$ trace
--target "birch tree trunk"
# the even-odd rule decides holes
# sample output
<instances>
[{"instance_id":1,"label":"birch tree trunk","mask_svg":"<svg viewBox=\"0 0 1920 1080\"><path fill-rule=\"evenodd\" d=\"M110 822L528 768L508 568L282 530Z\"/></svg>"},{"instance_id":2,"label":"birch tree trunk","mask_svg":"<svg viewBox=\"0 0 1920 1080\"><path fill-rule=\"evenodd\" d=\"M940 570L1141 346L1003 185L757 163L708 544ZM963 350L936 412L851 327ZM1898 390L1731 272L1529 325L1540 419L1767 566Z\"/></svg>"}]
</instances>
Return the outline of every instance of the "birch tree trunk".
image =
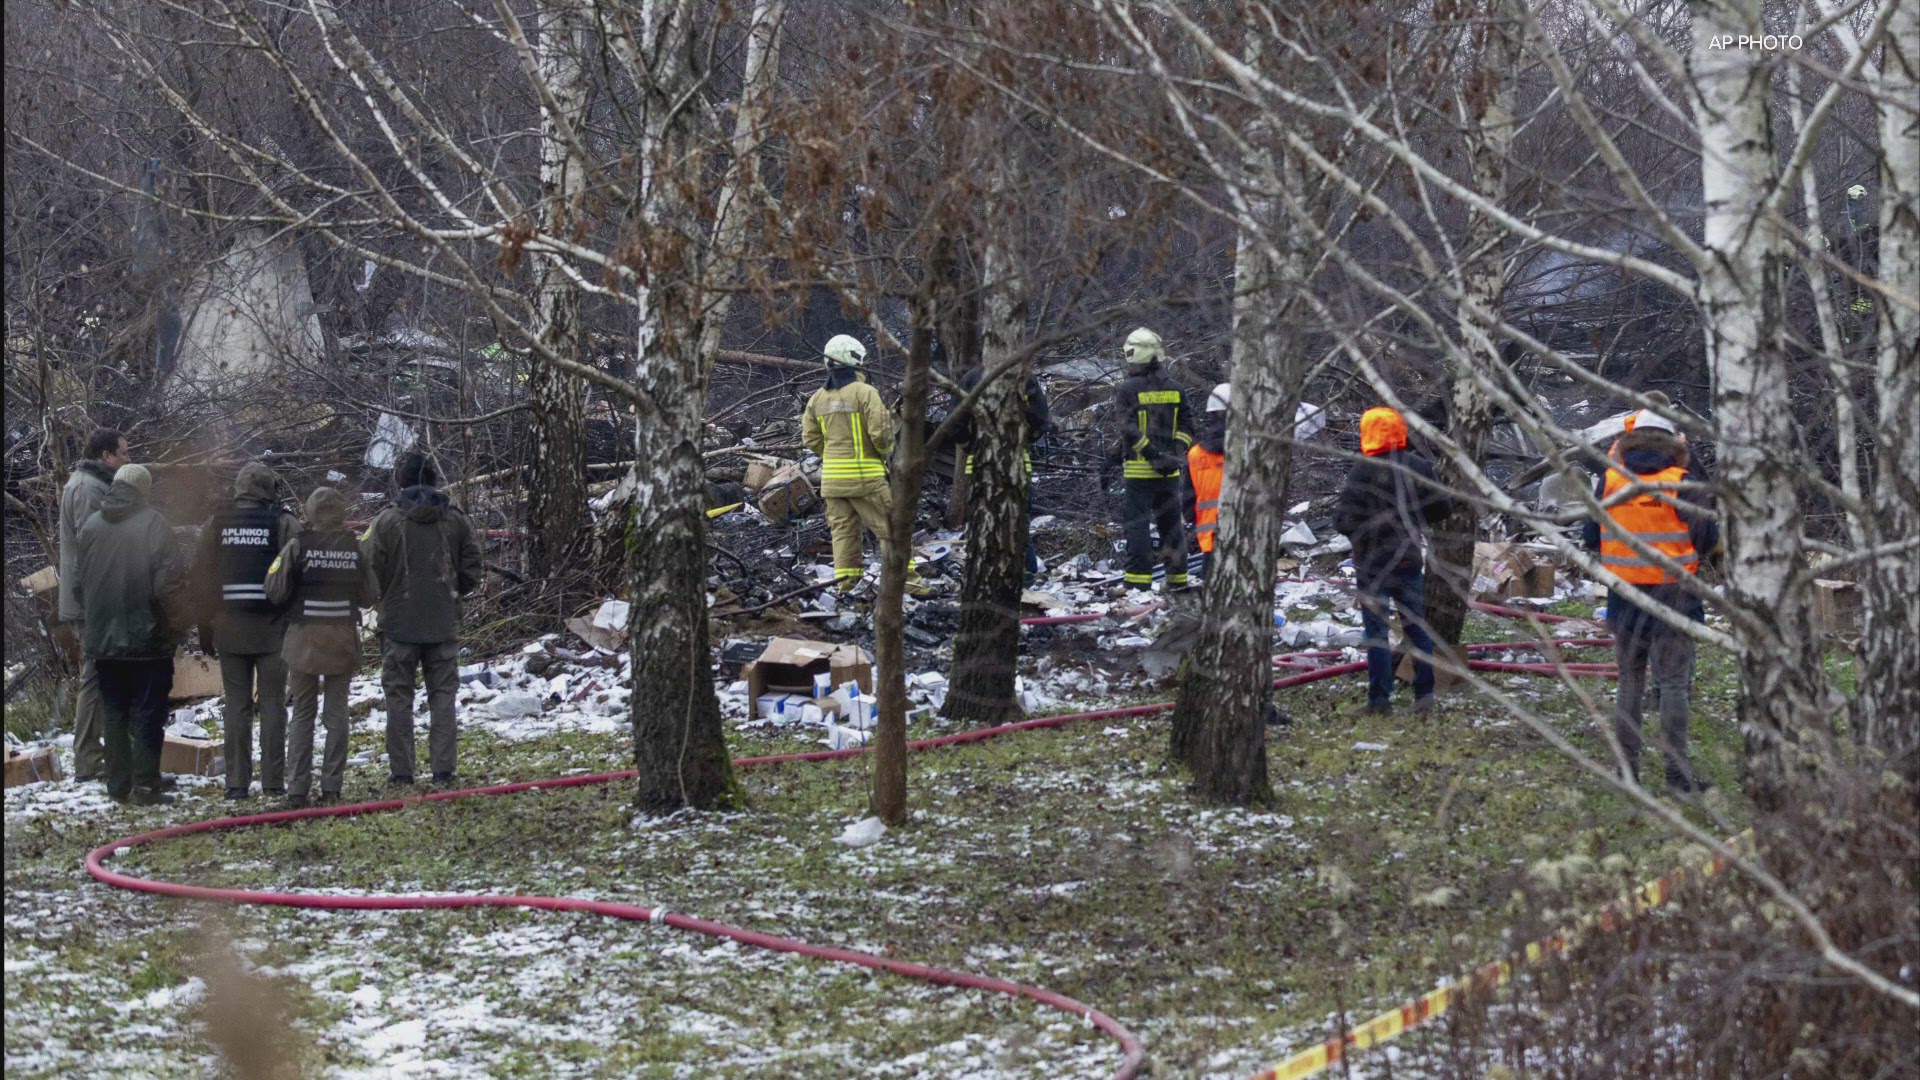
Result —
<instances>
[{"instance_id":1,"label":"birch tree trunk","mask_svg":"<svg viewBox=\"0 0 1920 1080\"><path fill-rule=\"evenodd\" d=\"M570 552L578 551L586 512L585 380L549 364L534 362L527 376L533 407L532 458L528 472L529 570L533 577L553 577L568 564ZM571 236L589 165L582 155L589 90L585 61L590 29L577 0L552 0L543 7L540 37L540 77L554 100L543 112L541 158L543 230L559 236ZM540 339L555 354L578 360L581 335L579 288L563 273L564 255L546 254L536 264L536 306Z\"/></svg>"},{"instance_id":2,"label":"birch tree trunk","mask_svg":"<svg viewBox=\"0 0 1920 1080\"><path fill-rule=\"evenodd\" d=\"M694 147L694 89L705 73L694 70L695 58L706 55L696 0L647 5L637 27L621 22L613 39L616 53L641 84L644 113L638 198L647 262L653 270L637 292L639 319L636 382L641 392L635 444L637 481L629 537L636 804L650 812L735 805L739 801L712 681L706 589L705 469L700 445L710 373L728 307L724 285L736 274L752 174L752 147L777 66L777 43L783 7L779 0L757 0L753 11L745 82L734 134L735 159L720 189L710 234L687 195L699 182L684 170L701 168Z\"/></svg>"},{"instance_id":3,"label":"birch tree trunk","mask_svg":"<svg viewBox=\"0 0 1920 1080\"><path fill-rule=\"evenodd\" d=\"M966 567L961 596L962 608L949 679L950 686L944 716L978 726L1001 722L1023 715L1015 691L1020 640L1019 602L1024 580L1024 549L1027 532L1027 482L1023 461L1028 438L1021 394L1028 374L1024 364L991 381L981 392L974 409L974 467L967 508ZM989 376L1014 356L1025 328L1024 297L1013 271L1011 255L999 241L988 241L983 257L982 278L985 291L981 336L982 365Z\"/></svg>"},{"instance_id":4,"label":"birch tree trunk","mask_svg":"<svg viewBox=\"0 0 1920 1080\"><path fill-rule=\"evenodd\" d=\"M1875 298L1878 327L1876 367L1878 465L1873 500L1878 543L1915 543L1920 536L1920 367L1920 235L1920 65L1920 3L1907 0L1891 15L1881 67L1878 278L1890 295ZM1866 590L1861 665L1863 728L1867 740L1910 785L1920 786L1920 551L1910 546L1873 560L1863 582Z\"/></svg>"},{"instance_id":5,"label":"birch tree trunk","mask_svg":"<svg viewBox=\"0 0 1920 1080\"><path fill-rule=\"evenodd\" d=\"M1459 325L1463 346L1454 383L1449 434L1476 465L1482 465L1492 423L1492 402L1483 382L1503 363L1495 333L1505 281L1504 229L1478 206L1469 209L1466 239L1461 251ZM1474 190L1496 205L1504 205L1508 182L1508 164L1514 138L1512 81L1506 74L1518 68L1519 34L1498 0L1487 0L1483 17L1474 23L1472 48L1475 61L1458 96L1460 117L1469 145ZM1455 497L1453 513L1433 530L1433 572L1430 576L1426 615L1437 645L1459 645L1471 599L1474 545L1478 535L1479 507L1470 497ZM1454 458L1442 454L1437 463L1437 481L1457 493L1471 489Z\"/></svg>"},{"instance_id":6,"label":"birch tree trunk","mask_svg":"<svg viewBox=\"0 0 1920 1080\"><path fill-rule=\"evenodd\" d=\"M1714 46L1720 38L1762 37L1762 0L1694 0L1694 46L1691 57L1701 142L1705 255L1699 264L1699 299L1722 439L1718 458L1729 555L1727 588L1730 602L1767 615L1761 640L1747 640L1739 661L1742 678L1738 711L1746 747L1744 777L1749 793L1763 809L1778 810L1790 801L1792 789L1811 775L1818 761L1832 699L1810 618L1802 516L1793 451L1798 439L1784 344L1782 272L1785 264L1783 237L1763 206L1779 176L1768 108L1772 62L1761 50Z\"/></svg>"},{"instance_id":7,"label":"birch tree trunk","mask_svg":"<svg viewBox=\"0 0 1920 1080\"><path fill-rule=\"evenodd\" d=\"M1305 377L1299 342L1283 325L1284 290L1301 287L1299 253L1268 199L1252 200L1254 217L1272 224L1284 262L1279 266L1254 236L1243 230L1236 251L1230 374L1231 393L1216 541L1203 594L1200 635L1186 663L1170 734L1170 755L1192 767L1196 793L1205 800L1236 805L1272 801L1266 750L1265 717L1271 696L1273 584L1277 569L1283 520L1274 508L1286 505L1293 447L1290 426L1276 432L1272 420L1295 415ZM1289 155L1282 155L1282 183L1298 184Z\"/></svg>"}]
</instances>

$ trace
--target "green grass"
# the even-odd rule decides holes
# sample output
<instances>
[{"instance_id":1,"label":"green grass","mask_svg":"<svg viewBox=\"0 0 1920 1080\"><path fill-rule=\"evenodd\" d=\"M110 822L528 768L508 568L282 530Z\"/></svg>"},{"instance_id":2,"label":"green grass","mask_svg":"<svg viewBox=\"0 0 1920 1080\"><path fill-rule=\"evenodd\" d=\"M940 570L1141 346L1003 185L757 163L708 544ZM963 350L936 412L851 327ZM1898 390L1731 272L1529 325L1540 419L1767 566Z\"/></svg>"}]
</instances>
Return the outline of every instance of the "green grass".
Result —
<instances>
[{"instance_id":1,"label":"green grass","mask_svg":"<svg viewBox=\"0 0 1920 1080\"><path fill-rule=\"evenodd\" d=\"M424 805L399 812L180 838L132 853L124 866L153 877L239 887L506 891L619 898L800 938L1036 983L1118 1015L1146 1039L1155 1064L1172 1074L1260 1067L1272 1050L1314 1036L1337 1008L1359 1014L1403 999L1502 951L1503 930L1525 941L1676 861L1679 845L1518 722L1463 694L1426 717L1362 715L1351 678L1285 691L1295 722L1268 750L1277 806L1253 811L1196 806L1179 771L1164 762L1167 717L1086 723L915 756L909 770L914 821L873 849L849 853L828 840L866 808L866 761L767 767L743 773L747 811L636 823L623 785ZM455 983L483 990L489 1009L548 1036L479 1031L459 1051L494 1076L550 1076L565 1061L586 1075L765 1074L839 1076L917 1060L936 1074L977 1053L980 1067L1033 1076L1111 1067L1107 1041L1050 1011L1019 1002L935 989L832 964L774 956L632 923L527 911L414 912L315 919L275 908L237 914L286 963L316 965L296 1016L330 1060L357 1061L353 1038L329 1032L355 992ZM184 906L111 893L103 907L133 914L120 936L76 930L46 943L57 966L124 968L125 997L184 978L194 962L176 941ZM476 783L617 768L628 758L624 738L577 734L512 744L473 731L463 737L461 771ZM99 840L42 819L8 831L8 890L98 890L72 878L84 846ZM1701 654L1693 733L1697 763L1727 791L1736 790L1731 663L1711 649ZM1609 759L1603 737L1578 695L1545 679L1496 675L1492 678L1597 760ZM794 738L735 733L737 755L817 748ZM522 938L553 944L517 957L475 957L476 943ZM8 975L9 1009L45 1007L40 987ZM1469 638L1517 633L1513 623L1475 619ZM366 772L349 775L349 798L369 794ZM180 820L222 809L204 796ZM1593 702L1610 709L1610 684L1593 684ZM8 957L26 940L8 921ZM352 951L344 944L376 929L383 935ZM743 1045L773 1056L746 1061Z\"/></svg>"}]
</instances>

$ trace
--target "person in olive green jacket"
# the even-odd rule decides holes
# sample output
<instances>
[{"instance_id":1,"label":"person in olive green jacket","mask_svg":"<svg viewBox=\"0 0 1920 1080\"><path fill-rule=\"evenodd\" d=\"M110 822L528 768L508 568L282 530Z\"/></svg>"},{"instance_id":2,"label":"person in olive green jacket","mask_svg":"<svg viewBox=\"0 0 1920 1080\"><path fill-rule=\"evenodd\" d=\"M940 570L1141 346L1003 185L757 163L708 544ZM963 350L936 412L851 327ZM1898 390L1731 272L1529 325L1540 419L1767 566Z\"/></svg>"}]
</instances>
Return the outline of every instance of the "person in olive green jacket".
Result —
<instances>
[{"instance_id":1,"label":"person in olive green jacket","mask_svg":"<svg viewBox=\"0 0 1920 1080\"><path fill-rule=\"evenodd\" d=\"M85 457L75 467L62 489L58 519L59 549L58 616L64 622L71 624L77 638L85 633L75 587L78 576L78 531L105 500L116 470L131 461L126 437L117 430L102 427L91 434L85 447ZM74 736L74 772L77 780L96 780L106 775L101 719L102 709L97 674L93 661L83 657L75 713Z\"/></svg>"},{"instance_id":2,"label":"person in olive green jacket","mask_svg":"<svg viewBox=\"0 0 1920 1080\"><path fill-rule=\"evenodd\" d=\"M435 784L449 784L455 777L457 734L455 699L458 686L458 597L480 587L485 569L476 536L465 515L434 487L437 475L430 461L417 452L404 456L395 472L401 489L394 504L381 511L361 538L361 548L376 589L382 639L382 681L386 697L390 783L414 783L415 743L413 715L416 669L424 669L430 714L429 757Z\"/></svg>"},{"instance_id":3,"label":"person in olive green jacket","mask_svg":"<svg viewBox=\"0 0 1920 1080\"><path fill-rule=\"evenodd\" d=\"M831 533L837 590L851 592L864 578L863 529L875 533L885 559L891 498L886 461L894 446L893 420L879 394L864 378L865 348L850 335L836 335L826 345L827 382L807 400L800 425L804 445L822 459L821 492ZM925 590L910 557L907 590L917 594Z\"/></svg>"},{"instance_id":4,"label":"person in olive green jacket","mask_svg":"<svg viewBox=\"0 0 1920 1080\"><path fill-rule=\"evenodd\" d=\"M211 640L201 644L218 652L224 685L223 718L227 799L248 799L253 776L253 725L257 714L260 728L260 775L263 791L270 796L285 795L286 719L286 669L280 653L286 624L284 613L265 596L265 581L271 560L299 530L298 519L280 507L277 497L279 478L270 467L253 461L241 467L233 484L233 502L214 514L201 531L193 569L204 627L211 625Z\"/></svg>"},{"instance_id":5,"label":"person in olive green jacket","mask_svg":"<svg viewBox=\"0 0 1920 1080\"><path fill-rule=\"evenodd\" d=\"M283 547L269 569L265 587L268 600L286 608L288 620L282 655L289 673L291 709L288 733L288 804L297 807L309 805L313 778L314 723L318 710L325 726L319 801L322 805L337 803L342 794L348 735L347 694L350 680L360 663L359 610L373 602L373 585L355 537L345 526L347 503L340 491L324 486L316 488L304 503L307 527Z\"/></svg>"},{"instance_id":6,"label":"person in olive green jacket","mask_svg":"<svg viewBox=\"0 0 1920 1080\"><path fill-rule=\"evenodd\" d=\"M112 800L155 806L173 801L161 790L160 755L173 677L173 653L184 623L178 602L182 585L175 539L167 521L148 504L152 480L147 468L129 463L119 469L99 509L79 529L72 587L83 621L82 649L95 666L102 701L107 793Z\"/></svg>"}]
</instances>

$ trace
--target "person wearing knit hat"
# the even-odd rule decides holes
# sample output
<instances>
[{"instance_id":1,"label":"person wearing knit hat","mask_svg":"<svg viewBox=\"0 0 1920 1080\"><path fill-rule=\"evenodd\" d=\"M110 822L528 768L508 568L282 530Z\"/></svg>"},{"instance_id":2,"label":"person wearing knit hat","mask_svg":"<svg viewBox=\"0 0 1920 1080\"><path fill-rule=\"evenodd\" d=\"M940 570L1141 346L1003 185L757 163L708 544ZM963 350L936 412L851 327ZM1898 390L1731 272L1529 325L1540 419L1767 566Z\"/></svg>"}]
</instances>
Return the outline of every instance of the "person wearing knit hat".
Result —
<instances>
[{"instance_id":1,"label":"person wearing knit hat","mask_svg":"<svg viewBox=\"0 0 1920 1080\"><path fill-rule=\"evenodd\" d=\"M152 474L140 464L122 464L99 507L78 530L73 593L83 618L82 647L95 668L101 700L107 794L116 801L149 806L173 801L161 790L160 753L173 675L172 657L184 622L179 609L183 583L173 534L166 520L150 504Z\"/></svg>"}]
</instances>

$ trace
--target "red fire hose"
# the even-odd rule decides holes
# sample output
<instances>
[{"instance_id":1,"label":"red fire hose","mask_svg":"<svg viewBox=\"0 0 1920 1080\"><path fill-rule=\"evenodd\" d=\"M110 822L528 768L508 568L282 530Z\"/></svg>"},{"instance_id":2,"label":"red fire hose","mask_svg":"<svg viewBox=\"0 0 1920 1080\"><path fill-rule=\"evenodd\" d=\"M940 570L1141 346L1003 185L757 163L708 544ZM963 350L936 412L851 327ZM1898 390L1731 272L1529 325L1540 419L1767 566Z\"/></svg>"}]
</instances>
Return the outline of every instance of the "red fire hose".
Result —
<instances>
[{"instance_id":1,"label":"red fire hose","mask_svg":"<svg viewBox=\"0 0 1920 1080\"><path fill-rule=\"evenodd\" d=\"M519 907L580 912L655 923L757 947L866 967L932 983L1023 997L1084 1019L1118 1041L1123 1057L1114 1080L1136 1077L1145 1054L1139 1038L1114 1018L1066 995L1015 982L890 959L869 953L812 944L656 908L583 898L513 895L431 895L337 896L207 887L135 877L106 868L105 862L134 848L179 836L322 817L347 816L403 809L420 803L602 784L635 777L637 771L625 771L515 783L339 806L285 810L175 825L104 844L91 851L84 862L88 873L105 884L124 889L205 901L338 910L409 910L487 907ZM1172 701L1128 707L1049 716L907 743L910 750L921 751L979 741L1014 732L1055 727L1086 720L1144 716L1173 709ZM1612 675L1597 664L1512 664L1475 660L1468 665L1474 669L1549 674ZM733 764L740 768L852 758L869 752L860 748L739 758ZM1272 687L1280 689L1365 670L1364 661L1329 665L1275 679ZM1534 642L1470 644L1469 651L1539 648ZM1342 655L1324 652L1286 655L1275 660L1288 662ZM1611 644L1609 638L1559 642L1566 645Z\"/></svg>"}]
</instances>

